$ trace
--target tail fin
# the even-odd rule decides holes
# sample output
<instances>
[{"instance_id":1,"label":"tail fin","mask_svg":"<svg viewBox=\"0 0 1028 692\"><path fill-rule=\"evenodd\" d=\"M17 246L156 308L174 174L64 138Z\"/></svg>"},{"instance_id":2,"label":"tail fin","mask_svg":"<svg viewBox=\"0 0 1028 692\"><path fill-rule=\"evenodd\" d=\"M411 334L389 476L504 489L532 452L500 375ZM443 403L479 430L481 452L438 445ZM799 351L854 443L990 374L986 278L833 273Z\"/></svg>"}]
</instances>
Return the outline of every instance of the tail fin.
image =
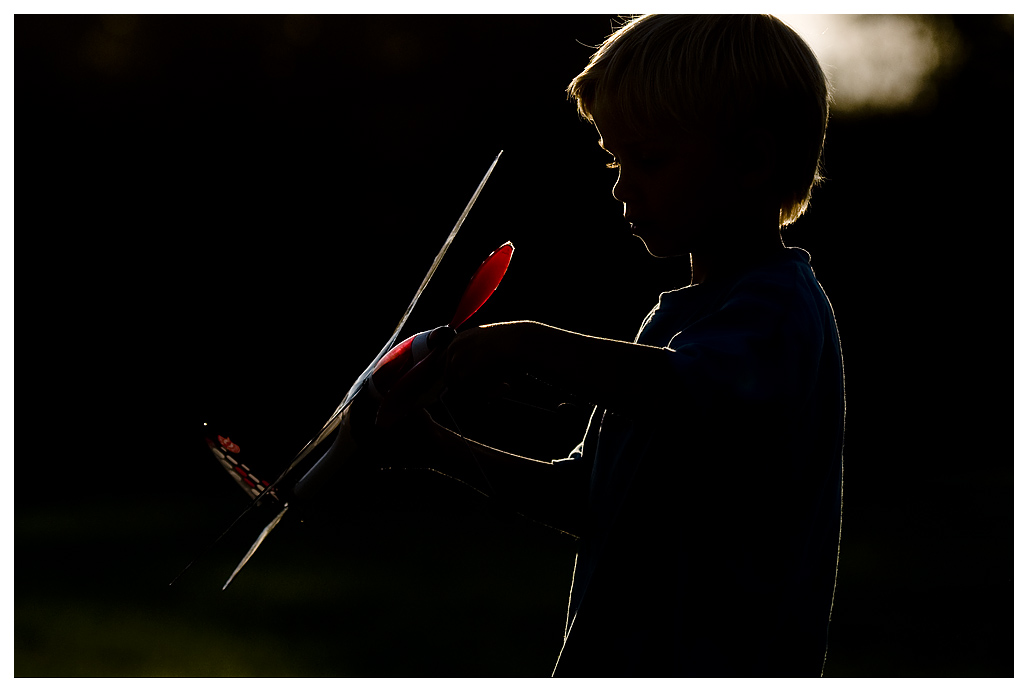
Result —
<instances>
[{"instance_id":1,"label":"tail fin","mask_svg":"<svg viewBox=\"0 0 1028 692\"><path fill-rule=\"evenodd\" d=\"M239 445L226 436L213 433L205 436L207 444L214 456L222 466L251 499L255 499L270 486L269 482L256 476L249 467L241 461L242 451ZM274 497L274 490L268 494Z\"/></svg>"}]
</instances>

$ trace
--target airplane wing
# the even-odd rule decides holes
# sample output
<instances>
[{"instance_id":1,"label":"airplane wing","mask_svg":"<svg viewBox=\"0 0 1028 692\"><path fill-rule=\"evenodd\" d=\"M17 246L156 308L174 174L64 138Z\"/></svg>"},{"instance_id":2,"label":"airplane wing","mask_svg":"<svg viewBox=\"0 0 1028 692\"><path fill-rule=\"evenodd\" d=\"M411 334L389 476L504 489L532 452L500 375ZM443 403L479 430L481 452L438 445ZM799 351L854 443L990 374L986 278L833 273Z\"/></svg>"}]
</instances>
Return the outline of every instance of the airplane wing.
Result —
<instances>
[{"instance_id":1,"label":"airplane wing","mask_svg":"<svg viewBox=\"0 0 1028 692\"><path fill-rule=\"evenodd\" d=\"M209 438L208 443L215 457L253 500L222 534L208 548L212 547L255 507L269 497L279 501L275 489L288 475L299 464L337 429L347 408L361 390L381 359L392 349L407 320L450 246L497 164L502 153L502 149L494 159L438 253L402 317L383 347L359 377L316 436L305 445L284 470L272 483L267 483L252 473L248 467L238 463L239 447L226 438L218 440L217 446ZM283 516L290 505L286 502L282 510L268 525L235 570L223 588L227 587ZM195 562L195 558L171 581L172 585Z\"/></svg>"}]
</instances>

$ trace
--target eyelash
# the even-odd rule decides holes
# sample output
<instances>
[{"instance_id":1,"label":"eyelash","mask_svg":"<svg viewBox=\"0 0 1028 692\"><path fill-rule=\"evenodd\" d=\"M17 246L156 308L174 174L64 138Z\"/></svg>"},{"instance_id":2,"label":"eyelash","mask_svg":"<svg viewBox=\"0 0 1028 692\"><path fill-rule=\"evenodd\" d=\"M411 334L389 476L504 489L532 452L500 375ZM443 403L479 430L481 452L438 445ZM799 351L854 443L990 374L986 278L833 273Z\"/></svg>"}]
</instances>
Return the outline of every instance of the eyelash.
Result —
<instances>
[{"instance_id":1,"label":"eyelash","mask_svg":"<svg viewBox=\"0 0 1028 692\"><path fill-rule=\"evenodd\" d=\"M619 169L621 164L617 161L613 161L606 164L605 165L606 168L611 169Z\"/></svg>"}]
</instances>

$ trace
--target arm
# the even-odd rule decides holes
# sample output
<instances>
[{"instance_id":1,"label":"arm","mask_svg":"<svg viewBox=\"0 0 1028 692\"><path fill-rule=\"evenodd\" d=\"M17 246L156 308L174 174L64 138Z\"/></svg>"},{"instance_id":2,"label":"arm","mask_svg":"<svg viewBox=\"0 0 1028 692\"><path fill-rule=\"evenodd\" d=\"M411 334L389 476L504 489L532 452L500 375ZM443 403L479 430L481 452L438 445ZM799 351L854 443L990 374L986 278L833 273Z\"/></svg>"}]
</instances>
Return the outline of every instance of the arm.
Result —
<instances>
[{"instance_id":1,"label":"arm","mask_svg":"<svg viewBox=\"0 0 1028 692\"><path fill-rule=\"evenodd\" d=\"M451 391L480 399L511 376L526 372L622 414L645 416L661 408L671 390L670 350L583 335L534 322L511 322L470 329L456 336L444 352L442 368L444 383ZM526 458L471 441L435 423L426 415L406 416L388 437L396 447L389 456L405 468L428 468L460 480L534 518L573 532L587 498L589 464L576 459L556 463ZM390 398L409 400L408 394L396 395L403 385L398 384L379 411L380 420Z\"/></svg>"},{"instance_id":2,"label":"arm","mask_svg":"<svg viewBox=\"0 0 1028 692\"><path fill-rule=\"evenodd\" d=\"M458 334L447 350L444 377L447 386L454 391L488 391L512 375L527 373L579 395L600 406L628 416L645 416L663 407L673 393L671 351L655 347L585 335L534 322L522 321L495 324L471 329Z\"/></svg>"},{"instance_id":3,"label":"arm","mask_svg":"<svg viewBox=\"0 0 1028 692\"><path fill-rule=\"evenodd\" d=\"M589 466L580 459L544 461L513 454L463 437L457 433L436 423L426 411L422 410L391 427L390 432L379 431L378 440L388 450L384 456L391 460L388 468L425 469L453 478L474 488L518 512L559 529L578 535L587 497Z\"/></svg>"}]
</instances>

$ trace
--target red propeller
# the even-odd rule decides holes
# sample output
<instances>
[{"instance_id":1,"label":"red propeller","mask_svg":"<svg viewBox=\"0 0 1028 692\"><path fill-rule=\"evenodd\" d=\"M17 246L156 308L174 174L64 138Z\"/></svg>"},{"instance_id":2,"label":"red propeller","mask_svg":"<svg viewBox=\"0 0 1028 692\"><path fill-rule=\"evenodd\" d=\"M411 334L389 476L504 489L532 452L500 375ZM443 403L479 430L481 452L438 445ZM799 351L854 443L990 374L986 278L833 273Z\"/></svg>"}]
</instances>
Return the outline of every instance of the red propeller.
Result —
<instances>
[{"instance_id":1,"label":"red propeller","mask_svg":"<svg viewBox=\"0 0 1028 692\"><path fill-rule=\"evenodd\" d=\"M508 241L490 254L473 275L463 294L454 314L448 326L456 330L482 307L501 282L509 265L514 248L512 243Z\"/></svg>"}]
</instances>

